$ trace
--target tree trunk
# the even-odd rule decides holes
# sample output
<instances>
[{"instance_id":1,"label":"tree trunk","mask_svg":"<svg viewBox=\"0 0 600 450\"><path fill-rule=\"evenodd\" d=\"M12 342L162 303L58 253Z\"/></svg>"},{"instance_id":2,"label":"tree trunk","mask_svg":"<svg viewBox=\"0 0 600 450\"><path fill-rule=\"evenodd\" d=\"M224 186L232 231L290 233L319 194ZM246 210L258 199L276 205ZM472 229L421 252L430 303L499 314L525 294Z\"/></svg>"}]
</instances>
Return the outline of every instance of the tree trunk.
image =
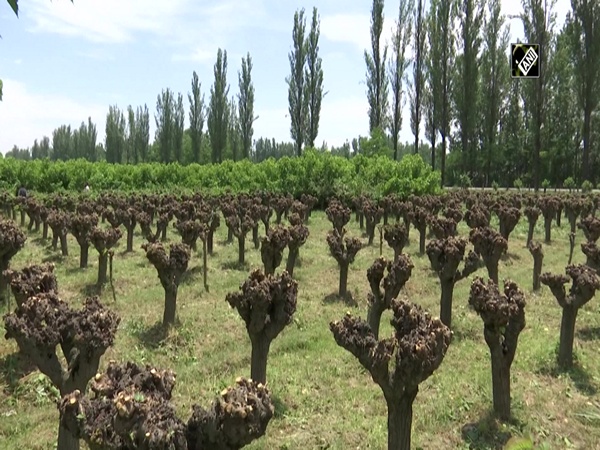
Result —
<instances>
[{"instance_id":1,"label":"tree trunk","mask_svg":"<svg viewBox=\"0 0 600 450\"><path fill-rule=\"evenodd\" d=\"M383 217L383 225L387 225L389 220L389 216L388 212L385 212L384 210Z\"/></svg>"},{"instance_id":2,"label":"tree trunk","mask_svg":"<svg viewBox=\"0 0 600 450\"><path fill-rule=\"evenodd\" d=\"M8 269L9 265L7 261L6 265L4 262L0 261L0 304L8 303L9 291L8 292L9 287L9 283L8 278L3 275L3 272Z\"/></svg>"},{"instance_id":3,"label":"tree trunk","mask_svg":"<svg viewBox=\"0 0 600 450\"><path fill-rule=\"evenodd\" d=\"M233 241L233 232L232 228L228 227L227 241L226 242L227 244L231 244Z\"/></svg>"},{"instance_id":4,"label":"tree trunk","mask_svg":"<svg viewBox=\"0 0 600 450\"><path fill-rule=\"evenodd\" d=\"M550 243L551 241L551 231L552 217L546 218L545 216L544 220L545 236L545 243Z\"/></svg>"},{"instance_id":5,"label":"tree trunk","mask_svg":"<svg viewBox=\"0 0 600 450\"><path fill-rule=\"evenodd\" d=\"M74 436L74 435L61 425L59 423L58 439L57 450L80 450L80 443L79 439Z\"/></svg>"},{"instance_id":6,"label":"tree trunk","mask_svg":"<svg viewBox=\"0 0 600 450\"><path fill-rule=\"evenodd\" d=\"M368 244L369 246L373 245L375 229L375 223L369 223L369 221L367 221L367 228L368 240Z\"/></svg>"},{"instance_id":7,"label":"tree trunk","mask_svg":"<svg viewBox=\"0 0 600 450\"><path fill-rule=\"evenodd\" d=\"M349 263L341 263L340 266L340 275L338 295L343 298L345 298L347 293L347 283L349 267Z\"/></svg>"},{"instance_id":8,"label":"tree trunk","mask_svg":"<svg viewBox=\"0 0 600 450\"><path fill-rule=\"evenodd\" d=\"M411 450L411 434L413 407L413 403L418 391L418 387L408 390L397 400L386 398L388 413L387 423L388 427L388 450Z\"/></svg>"},{"instance_id":9,"label":"tree trunk","mask_svg":"<svg viewBox=\"0 0 600 450\"><path fill-rule=\"evenodd\" d=\"M276 211L276 224L281 224L282 217L283 213L283 211Z\"/></svg>"},{"instance_id":10,"label":"tree trunk","mask_svg":"<svg viewBox=\"0 0 600 450\"><path fill-rule=\"evenodd\" d=\"M135 225L132 227L126 227L127 233L126 253L127 252L133 252L133 245L134 231Z\"/></svg>"},{"instance_id":11,"label":"tree trunk","mask_svg":"<svg viewBox=\"0 0 600 450\"><path fill-rule=\"evenodd\" d=\"M424 228L418 230L420 235L419 238L419 252L420 256L425 254L426 244L425 246L426 240L426 228Z\"/></svg>"},{"instance_id":12,"label":"tree trunk","mask_svg":"<svg viewBox=\"0 0 600 450\"><path fill-rule=\"evenodd\" d=\"M271 341L266 338L262 332L254 337L250 335L252 348L251 353L251 380L264 384L266 383L267 363Z\"/></svg>"},{"instance_id":13,"label":"tree trunk","mask_svg":"<svg viewBox=\"0 0 600 450\"><path fill-rule=\"evenodd\" d=\"M533 238L534 230L536 222L529 221L529 225L527 238L526 245L530 245L529 244Z\"/></svg>"},{"instance_id":14,"label":"tree trunk","mask_svg":"<svg viewBox=\"0 0 600 450\"><path fill-rule=\"evenodd\" d=\"M65 234L61 234L59 237L61 249L62 256L68 256L68 250L67 239L67 235Z\"/></svg>"},{"instance_id":15,"label":"tree trunk","mask_svg":"<svg viewBox=\"0 0 600 450\"><path fill-rule=\"evenodd\" d=\"M48 222L43 222L42 233L42 239L45 240L48 238L48 233L49 225L46 223Z\"/></svg>"},{"instance_id":16,"label":"tree trunk","mask_svg":"<svg viewBox=\"0 0 600 450\"><path fill-rule=\"evenodd\" d=\"M252 229L252 237L255 249L259 249L260 245L260 242L258 236L258 224L256 224Z\"/></svg>"},{"instance_id":17,"label":"tree trunk","mask_svg":"<svg viewBox=\"0 0 600 450\"><path fill-rule=\"evenodd\" d=\"M359 225L361 230L363 230L364 226L364 215L361 211L359 214Z\"/></svg>"},{"instance_id":18,"label":"tree trunk","mask_svg":"<svg viewBox=\"0 0 600 450\"><path fill-rule=\"evenodd\" d=\"M539 255L541 256L534 256L533 277L533 290L535 291L539 291L541 287L540 281L540 277L542 269L543 260L543 256Z\"/></svg>"},{"instance_id":19,"label":"tree trunk","mask_svg":"<svg viewBox=\"0 0 600 450\"><path fill-rule=\"evenodd\" d=\"M379 335L380 325L381 321L381 317L384 311L384 308L380 306L380 302L369 306L367 316L367 321L376 339L378 339Z\"/></svg>"},{"instance_id":20,"label":"tree trunk","mask_svg":"<svg viewBox=\"0 0 600 450\"><path fill-rule=\"evenodd\" d=\"M238 237L238 253L239 251L238 259L238 263L242 266L245 262L245 237L247 237L243 234Z\"/></svg>"},{"instance_id":21,"label":"tree trunk","mask_svg":"<svg viewBox=\"0 0 600 450\"><path fill-rule=\"evenodd\" d=\"M169 286L165 287L165 299L163 319L163 326L167 326L175 324L176 312L176 306L178 287L176 284L172 283Z\"/></svg>"},{"instance_id":22,"label":"tree trunk","mask_svg":"<svg viewBox=\"0 0 600 450\"><path fill-rule=\"evenodd\" d=\"M590 148L591 120L592 109L588 106L592 104L590 99L586 99L584 111L583 136L583 143L582 162L581 160L582 168L582 181L590 180L590 165L589 161L590 157Z\"/></svg>"},{"instance_id":23,"label":"tree trunk","mask_svg":"<svg viewBox=\"0 0 600 450\"><path fill-rule=\"evenodd\" d=\"M441 289L440 312L440 319L447 327L451 328L452 307L453 297L453 291L455 283L453 279L446 279L441 281Z\"/></svg>"},{"instance_id":24,"label":"tree trunk","mask_svg":"<svg viewBox=\"0 0 600 450\"><path fill-rule=\"evenodd\" d=\"M561 227L561 221L563 209L564 208L560 207L557 212L556 217L556 221L557 227Z\"/></svg>"},{"instance_id":25,"label":"tree trunk","mask_svg":"<svg viewBox=\"0 0 600 450\"><path fill-rule=\"evenodd\" d=\"M578 308L571 306L564 307L562 312L560 336L559 346L558 363L561 368L568 369L572 367L573 363L573 350L575 327Z\"/></svg>"},{"instance_id":26,"label":"tree trunk","mask_svg":"<svg viewBox=\"0 0 600 450\"><path fill-rule=\"evenodd\" d=\"M88 263L89 247L89 243L84 243L86 244L80 244L80 268L83 269L87 267Z\"/></svg>"},{"instance_id":27,"label":"tree trunk","mask_svg":"<svg viewBox=\"0 0 600 450\"><path fill-rule=\"evenodd\" d=\"M203 242L203 279L204 287L206 292L209 292L209 288L207 280L207 242L205 238L202 242Z\"/></svg>"},{"instance_id":28,"label":"tree trunk","mask_svg":"<svg viewBox=\"0 0 600 450\"><path fill-rule=\"evenodd\" d=\"M25 211L22 208L20 211L20 225L21 227L25 227L26 215Z\"/></svg>"},{"instance_id":29,"label":"tree trunk","mask_svg":"<svg viewBox=\"0 0 600 450\"><path fill-rule=\"evenodd\" d=\"M167 224L165 224L165 225L161 230L161 241L163 241L163 242L167 240Z\"/></svg>"},{"instance_id":30,"label":"tree trunk","mask_svg":"<svg viewBox=\"0 0 600 450\"><path fill-rule=\"evenodd\" d=\"M208 254L212 256L213 254L214 248L213 244L214 240L214 232L213 230L209 230L207 238L207 250Z\"/></svg>"},{"instance_id":31,"label":"tree trunk","mask_svg":"<svg viewBox=\"0 0 600 450\"><path fill-rule=\"evenodd\" d=\"M485 262L489 277L497 286L499 281L498 278L498 263L497 261L493 262L489 262L489 264L487 261Z\"/></svg>"},{"instance_id":32,"label":"tree trunk","mask_svg":"<svg viewBox=\"0 0 600 450\"><path fill-rule=\"evenodd\" d=\"M490 348L491 355L492 375L493 407L495 412L500 419L507 421L511 418L511 405L510 382L510 367L506 362L503 353L502 347L499 341Z\"/></svg>"},{"instance_id":33,"label":"tree trunk","mask_svg":"<svg viewBox=\"0 0 600 450\"><path fill-rule=\"evenodd\" d=\"M297 256L298 258L299 252L299 248L295 247L289 249L288 256L286 264L286 270L292 278Z\"/></svg>"},{"instance_id":34,"label":"tree trunk","mask_svg":"<svg viewBox=\"0 0 600 450\"><path fill-rule=\"evenodd\" d=\"M108 251L99 254L98 274L97 285L100 287L107 283L107 279L108 257Z\"/></svg>"},{"instance_id":35,"label":"tree trunk","mask_svg":"<svg viewBox=\"0 0 600 450\"><path fill-rule=\"evenodd\" d=\"M55 252L57 250L58 238L59 235L58 234L54 229L53 231L52 244L52 248Z\"/></svg>"},{"instance_id":36,"label":"tree trunk","mask_svg":"<svg viewBox=\"0 0 600 450\"><path fill-rule=\"evenodd\" d=\"M446 153L446 137L445 133L442 133L442 148L440 165L441 177L441 186L439 187L444 188L445 169L446 157L445 159Z\"/></svg>"}]
</instances>

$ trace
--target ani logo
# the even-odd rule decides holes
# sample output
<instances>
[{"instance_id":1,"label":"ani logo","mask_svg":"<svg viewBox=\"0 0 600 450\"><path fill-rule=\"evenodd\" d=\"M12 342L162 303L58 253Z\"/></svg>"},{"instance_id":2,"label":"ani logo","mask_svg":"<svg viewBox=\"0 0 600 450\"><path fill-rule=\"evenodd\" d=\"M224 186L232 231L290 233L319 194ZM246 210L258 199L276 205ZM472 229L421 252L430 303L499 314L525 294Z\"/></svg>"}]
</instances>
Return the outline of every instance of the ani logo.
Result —
<instances>
[{"instance_id":1,"label":"ani logo","mask_svg":"<svg viewBox=\"0 0 600 450\"><path fill-rule=\"evenodd\" d=\"M539 44L528 44L519 43L515 44L511 44L511 58L512 78L539 78L540 74L540 60L539 56L540 52Z\"/></svg>"}]
</instances>

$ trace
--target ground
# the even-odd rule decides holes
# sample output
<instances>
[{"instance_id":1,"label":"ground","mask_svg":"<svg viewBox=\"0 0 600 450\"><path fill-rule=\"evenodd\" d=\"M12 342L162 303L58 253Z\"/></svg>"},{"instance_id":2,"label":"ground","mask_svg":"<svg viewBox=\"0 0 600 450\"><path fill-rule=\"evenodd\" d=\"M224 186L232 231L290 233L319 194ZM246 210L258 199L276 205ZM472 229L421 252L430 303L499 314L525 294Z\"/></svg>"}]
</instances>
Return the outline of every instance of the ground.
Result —
<instances>
[{"instance_id":1,"label":"ground","mask_svg":"<svg viewBox=\"0 0 600 450\"><path fill-rule=\"evenodd\" d=\"M442 364L435 374L422 384L415 402L413 425L413 449L500 449L510 436L531 436L542 449L600 449L600 359L599 355L600 323L598 300L594 298L578 315L575 347L577 366L567 374L559 372L554 361L562 311L545 285L539 294L532 293L532 258L525 246L527 223L524 217L510 237L508 255L500 262L500 279L511 277L526 292L526 327L521 336L512 370L513 422L507 425L498 424L491 415L491 377L489 353L483 338L483 321L468 306L469 284L473 276L488 276L484 268L456 285L453 316L454 339ZM365 271L379 254L379 243L360 251L350 270L348 287L356 304L346 303L336 297L339 273L336 262L329 254L325 236L331 226L323 212L316 211L309 220L310 237L300 251L300 260L294 274L299 283L298 306L293 323L272 343L267 372L268 384L275 398L276 413L264 436L247 449L381 449L386 447L386 406L379 388L351 354L336 345L328 326L330 321L340 319L348 311L366 318L368 284ZM235 377L250 375L250 344L243 322L224 300L227 293L237 290L251 268L261 267L260 252L247 242L246 268L237 267L237 243L225 245L226 229L223 224L215 238L215 256L208 258L210 294L202 286L201 253L193 255L188 276L180 288L178 304L179 327L164 338L160 330L164 296L155 269L145 260L141 236L135 235L134 253L124 255L125 237L121 241L114 257L114 295L109 286L102 295L103 302L122 316L115 346L103 357L102 368L112 359L174 368L178 376L173 399L182 418L187 421L194 403L208 404L225 387L234 383ZM19 358L15 341L0 340L0 447L5 450L46 450L55 448L58 419L54 393L48 381ZM70 235L68 257L60 259L36 233L30 232L26 246L12 261L13 269L47 260L55 261L61 297L79 305L97 278L97 252L90 248L90 268L78 269L79 247ZM418 233L412 229L410 246L405 249L416 267L401 296L439 315L439 281L430 269L427 256L418 256ZM567 221L563 219L562 228L553 227L553 243L544 246L544 270L563 274L569 251ZM582 263L585 259L578 246L584 237L579 231L573 263ZM382 338L390 334L389 311L383 315ZM350 236L362 235L354 218L348 226ZM535 239L543 239L543 220L536 226ZM390 258L394 254L384 241L383 255ZM463 222L458 229L464 237L468 230ZM180 239L171 227L170 239Z\"/></svg>"}]
</instances>

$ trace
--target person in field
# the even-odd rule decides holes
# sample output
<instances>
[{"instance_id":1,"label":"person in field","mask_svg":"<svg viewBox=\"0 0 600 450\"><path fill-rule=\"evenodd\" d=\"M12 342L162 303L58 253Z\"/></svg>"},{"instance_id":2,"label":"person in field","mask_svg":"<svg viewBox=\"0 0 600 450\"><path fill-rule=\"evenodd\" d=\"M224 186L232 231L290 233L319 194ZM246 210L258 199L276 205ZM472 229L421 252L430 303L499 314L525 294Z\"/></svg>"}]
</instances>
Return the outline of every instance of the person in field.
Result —
<instances>
[{"instance_id":1,"label":"person in field","mask_svg":"<svg viewBox=\"0 0 600 450\"><path fill-rule=\"evenodd\" d=\"M17 190L16 196L19 197L27 197L27 191L26 189L22 184Z\"/></svg>"}]
</instances>

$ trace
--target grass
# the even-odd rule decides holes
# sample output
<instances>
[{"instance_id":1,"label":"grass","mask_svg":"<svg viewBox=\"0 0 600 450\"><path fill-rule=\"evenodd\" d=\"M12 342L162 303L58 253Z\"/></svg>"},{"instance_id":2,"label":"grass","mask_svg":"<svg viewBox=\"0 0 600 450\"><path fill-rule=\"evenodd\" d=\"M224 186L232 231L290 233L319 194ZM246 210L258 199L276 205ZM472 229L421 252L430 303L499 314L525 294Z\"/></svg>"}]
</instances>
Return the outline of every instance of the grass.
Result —
<instances>
[{"instance_id":1,"label":"grass","mask_svg":"<svg viewBox=\"0 0 600 450\"><path fill-rule=\"evenodd\" d=\"M595 298L579 312L575 346L577 366L569 372L558 371L555 361L561 310L545 285L539 293L532 293L532 258L525 246L527 223L524 217L509 240L509 255L500 263L500 278L512 277L527 294L526 327L521 336L512 370L513 422L500 425L491 414L491 375L488 349L483 339L483 322L467 305L470 281L464 280L456 285L453 316L455 337L439 370L422 385L416 400L413 423L413 449L499 449L512 436L531 436L542 449L593 449L600 443L600 360L599 356L600 318ZM350 270L348 287L355 304L336 299L339 271L327 248L325 237L331 226L323 212L314 212L309 222L310 237L301 250L295 277L299 283L298 306L293 323L272 343L267 376L276 404L276 413L264 436L247 449L380 449L386 447L386 407L380 390L354 357L336 345L327 325L350 311L365 318L368 287L366 270L379 253L379 243L360 251ZM250 376L250 345L243 322L225 301L226 293L237 290L251 268L261 267L260 253L248 242L245 268L237 267L237 242L225 246L226 228L221 226L215 239L215 255L208 261L210 293L203 291L200 254L194 254L190 267L191 273L180 287L178 304L179 326L165 335L160 326L163 308L163 292L154 268L148 263L141 248L142 238L136 234L133 253L124 254L125 238L118 245L114 260L115 303L110 287L101 295L104 302L122 317L115 346L103 357L103 368L110 359L174 368L178 376L173 400L182 418L187 421L194 403L208 405L221 389L232 384L237 376ZM19 357L15 341L0 340L0 447L5 450L46 450L55 448L58 419L56 393L47 379ZM97 277L97 253L91 248L89 269L78 270L79 247L70 235L68 258L58 257L36 233L30 233L26 247L11 261L14 268L46 260L56 261L60 296L78 306ZM428 258L418 256L418 233L412 229L410 246L406 250L416 267L401 296L439 314L439 281L430 271ZM553 243L544 246L544 271L563 272L568 258L568 224L564 221L561 228L553 227ZM389 312L384 313L381 336L390 335ZM348 228L352 236L362 235L353 219ZM584 257L577 244L573 263L583 263ZM539 221L534 238L543 239L543 222ZM384 243L384 257L394 256L392 250ZM463 222L458 229L463 236L469 231ZM484 268L472 276L488 276ZM180 239L171 227L170 239ZM579 231L578 244L584 238Z\"/></svg>"}]
</instances>

